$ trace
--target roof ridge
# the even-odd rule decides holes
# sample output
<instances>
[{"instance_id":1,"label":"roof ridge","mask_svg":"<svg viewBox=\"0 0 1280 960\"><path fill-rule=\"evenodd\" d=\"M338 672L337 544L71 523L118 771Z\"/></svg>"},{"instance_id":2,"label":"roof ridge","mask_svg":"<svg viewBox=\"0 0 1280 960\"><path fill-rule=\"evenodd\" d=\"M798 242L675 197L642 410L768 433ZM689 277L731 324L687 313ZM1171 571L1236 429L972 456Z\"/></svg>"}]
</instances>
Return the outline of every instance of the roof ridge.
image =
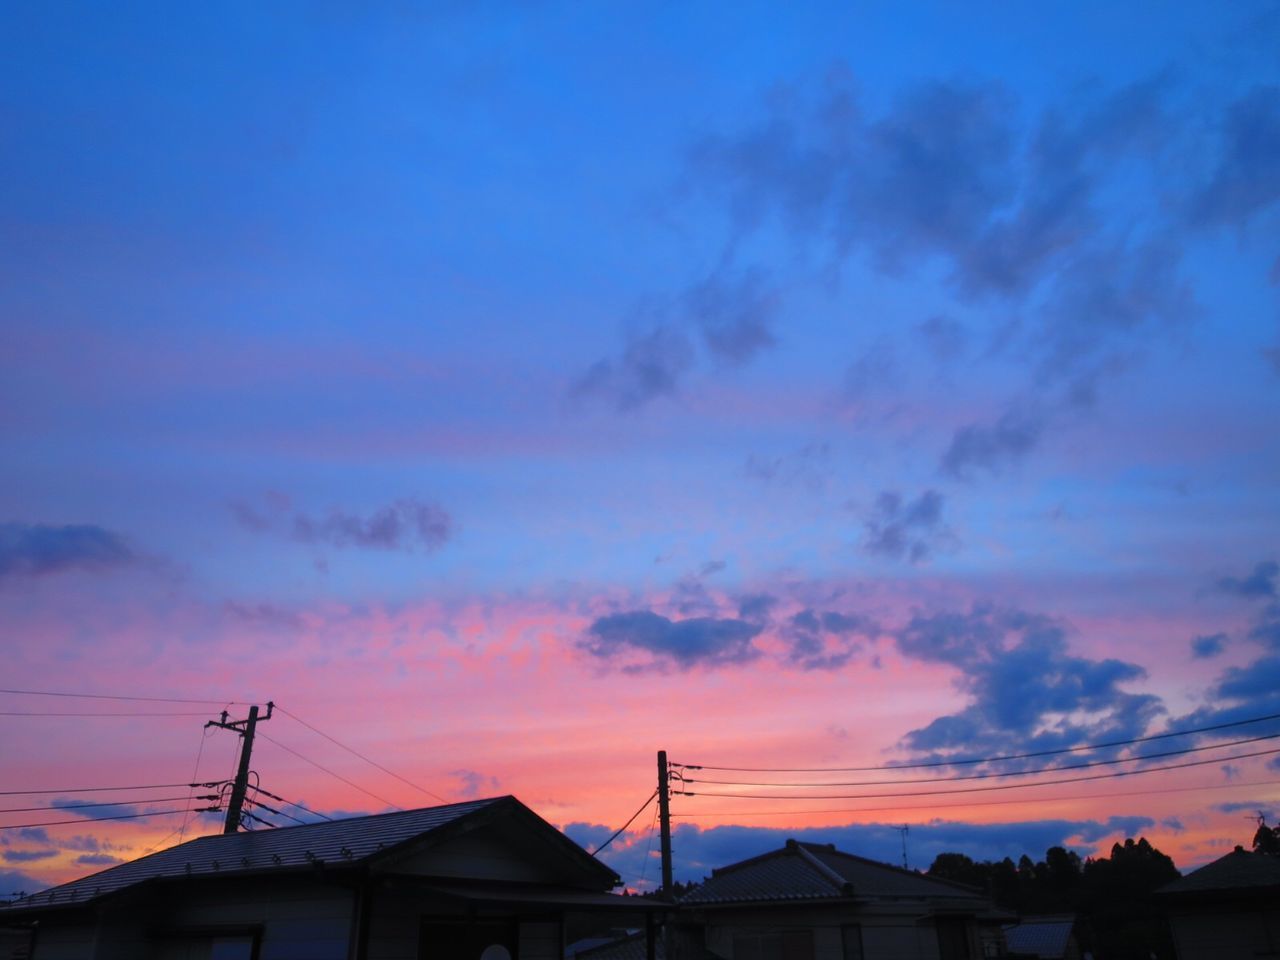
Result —
<instances>
[{"instance_id":1,"label":"roof ridge","mask_svg":"<svg viewBox=\"0 0 1280 960\"><path fill-rule=\"evenodd\" d=\"M840 850L832 844L818 844L801 841L796 841L800 847L807 848L811 855L816 851L829 853L917 880L951 887L964 892L983 896L987 895L982 889L969 884L908 869L896 865Z\"/></svg>"},{"instance_id":2,"label":"roof ridge","mask_svg":"<svg viewBox=\"0 0 1280 960\"><path fill-rule=\"evenodd\" d=\"M787 844L787 849L793 850L799 854L804 862L817 869L822 877L832 883L841 894L850 895L854 894L854 886L852 882L828 865L822 862L805 844L790 839Z\"/></svg>"}]
</instances>

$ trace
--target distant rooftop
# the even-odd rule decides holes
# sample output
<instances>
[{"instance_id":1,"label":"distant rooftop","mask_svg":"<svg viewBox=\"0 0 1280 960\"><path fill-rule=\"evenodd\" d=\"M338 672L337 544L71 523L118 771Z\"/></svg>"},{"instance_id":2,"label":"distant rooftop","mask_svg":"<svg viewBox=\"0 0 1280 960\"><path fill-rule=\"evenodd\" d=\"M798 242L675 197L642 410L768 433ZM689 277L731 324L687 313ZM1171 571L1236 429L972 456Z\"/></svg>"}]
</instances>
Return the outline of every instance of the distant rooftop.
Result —
<instances>
[{"instance_id":1,"label":"distant rooftop","mask_svg":"<svg viewBox=\"0 0 1280 960\"><path fill-rule=\"evenodd\" d=\"M837 850L834 846L788 840L782 849L715 870L710 878L681 898L680 904L700 905L842 898L871 899L949 899L959 901L981 898L982 892L967 886L927 876Z\"/></svg>"},{"instance_id":2,"label":"distant rooftop","mask_svg":"<svg viewBox=\"0 0 1280 960\"><path fill-rule=\"evenodd\" d=\"M1158 892L1162 894L1177 894L1219 891L1262 891L1272 887L1280 890L1280 857L1249 851L1237 846L1234 851L1161 888Z\"/></svg>"}]
</instances>

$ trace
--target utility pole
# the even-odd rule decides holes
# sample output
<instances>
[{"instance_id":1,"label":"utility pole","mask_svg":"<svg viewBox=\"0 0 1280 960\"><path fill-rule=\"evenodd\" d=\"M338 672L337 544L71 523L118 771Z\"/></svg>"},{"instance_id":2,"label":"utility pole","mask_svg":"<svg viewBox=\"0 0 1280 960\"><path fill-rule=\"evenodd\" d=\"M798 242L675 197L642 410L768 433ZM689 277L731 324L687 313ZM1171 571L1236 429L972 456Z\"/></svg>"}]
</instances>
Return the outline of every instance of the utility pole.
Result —
<instances>
[{"instance_id":1,"label":"utility pole","mask_svg":"<svg viewBox=\"0 0 1280 960\"><path fill-rule=\"evenodd\" d=\"M660 750L657 754L659 814L661 846L662 880L662 889L667 900L673 899L673 881L669 797L669 785L670 781L666 750Z\"/></svg>"},{"instance_id":2,"label":"utility pole","mask_svg":"<svg viewBox=\"0 0 1280 960\"><path fill-rule=\"evenodd\" d=\"M252 748L258 719L265 721L271 718L274 705L272 701L268 701L266 714L260 718L258 705L250 706L248 718L244 720L229 722L227 710L222 712L220 721L208 721L205 726L217 727L238 733L242 739L237 775L233 783L222 833L229 834L237 832L240 826L243 806L247 790Z\"/></svg>"}]
</instances>

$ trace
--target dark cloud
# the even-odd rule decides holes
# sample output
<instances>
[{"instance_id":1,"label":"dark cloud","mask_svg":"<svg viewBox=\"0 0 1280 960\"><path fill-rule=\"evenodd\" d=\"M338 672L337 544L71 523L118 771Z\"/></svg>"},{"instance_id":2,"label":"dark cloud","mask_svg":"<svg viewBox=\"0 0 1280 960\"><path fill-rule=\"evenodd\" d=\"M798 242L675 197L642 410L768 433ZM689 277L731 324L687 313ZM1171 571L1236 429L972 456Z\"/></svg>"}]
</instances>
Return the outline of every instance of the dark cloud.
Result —
<instances>
[{"instance_id":1,"label":"dark cloud","mask_svg":"<svg viewBox=\"0 0 1280 960\"><path fill-rule=\"evenodd\" d=\"M82 799L64 797L52 799L48 805L52 808L93 819L100 818L135 818L143 815L143 811L139 806L123 804L97 803L88 804Z\"/></svg>"},{"instance_id":2,"label":"dark cloud","mask_svg":"<svg viewBox=\"0 0 1280 960\"><path fill-rule=\"evenodd\" d=\"M1265 815L1267 819L1273 819L1270 810L1270 801L1245 801L1241 802L1226 802L1214 805L1213 809L1220 812L1229 813L1247 812Z\"/></svg>"},{"instance_id":3,"label":"dark cloud","mask_svg":"<svg viewBox=\"0 0 1280 960\"><path fill-rule=\"evenodd\" d=\"M108 854L84 854L76 858L75 862L80 865L95 867L103 867L112 866L124 862L124 859Z\"/></svg>"},{"instance_id":4,"label":"dark cloud","mask_svg":"<svg viewBox=\"0 0 1280 960\"><path fill-rule=\"evenodd\" d=\"M1205 705L1189 714L1169 721L1173 729L1190 729L1252 721L1259 717L1280 715L1280 654L1268 654L1245 665L1229 667L1220 674L1205 693ZM1280 732L1280 722L1251 723L1229 730L1193 736L1194 740L1219 739L1243 734L1262 735Z\"/></svg>"},{"instance_id":5,"label":"dark cloud","mask_svg":"<svg viewBox=\"0 0 1280 960\"><path fill-rule=\"evenodd\" d=\"M756 622L764 622L768 620L772 611L778 604L778 598L768 594L748 594L739 598L739 617L744 620Z\"/></svg>"},{"instance_id":6,"label":"dark cloud","mask_svg":"<svg viewBox=\"0 0 1280 960\"><path fill-rule=\"evenodd\" d=\"M94 525L62 525L12 523L0 523L0 578L10 577L51 575L71 570L100 570L124 566L137 561L137 555L120 535Z\"/></svg>"},{"instance_id":7,"label":"dark cloud","mask_svg":"<svg viewBox=\"0 0 1280 960\"><path fill-rule=\"evenodd\" d=\"M1207 659L1217 656L1223 652L1228 641L1227 635L1223 633L1208 635L1203 635L1193 638L1190 644L1193 656L1197 659Z\"/></svg>"},{"instance_id":8,"label":"dark cloud","mask_svg":"<svg viewBox=\"0 0 1280 960\"><path fill-rule=\"evenodd\" d=\"M1021 114L1009 89L997 84L934 81L904 88L878 116L861 111L847 83L837 77L812 97L799 90L774 97L765 120L744 131L703 139L690 160L690 175L710 193L727 200L736 230L745 234L770 221L782 225L802 249L818 245L836 267L859 254L889 273L942 271L953 290L969 300L999 300L1017 311L993 338L992 353L1024 363L1033 410L1012 410L993 422L960 426L943 456L943 471L959 478L1003 470L1035 450L1055 409L1095 403L1101 384L1165 340L1170 329L1199 315L1192 289L1183 278L1181 248L1165 195L1164 172L1185 124L1169 113L1171 76L1161 75L1112 91L1084 85L1032 116ZM885 346L856 360L846 378L846 392L856 400L901 384L892 372L892 351ZM935 358L950 360L968 347L963 328L953 321L937 316L918 329ZM1157 186L1138 186L1118 172L1135 163L1150 171ZM1236 111L1258 131L1258 107L1252 102ZM1115 189L1123 187L1123 218L1101 212L1116 205Z\"/></svg>"},{"instance_id":9,"label":"dark cloud","mask_svg":"<svg viewBox=\"0 0 1280 960\"><path fill-rule=\"evenodd\" d=\"M879 625L870 618L833 611L819 611L805 609L788 618L778 632L787 645L787 662L804 670L828 670L842 667L880 632Z\"/></svg>"},{"instance_id":10,"label":"dark cloud","mask_svg":"<svg viewBox=\"0 0 1280 960\"><path fill-rule=\"evenodd\" d=\"M429 552L439 549L453 537L454 525L451 516L437 505L412 498L400 499L365 516L334 508L325 517L313 517L293 509L289 499L279 494L267 494L259 506L242 500L230 504L234 517L246 528L255 532L273 532L302 543L333 547L407 551L419 548Z\"/></svg>"},{"instance_id":11,"label":"dark cloud","mask_svg":"<svg viewBox=\"0 0 1280 960\"><path fill-rule=\"evenodd\" d=\"M17 894L31 894L42 890L48 885L21 871L0 870L0 901Z\"/></svg>"},{"instance_id":12,"label":"dark cloud","mask_svg":"<svg viewBox=\"0 0 1280 960\"><path fill-rule=\"evenodd\" d=\"M772 328L780 303L778 293L767 288L761 272L751 271L736 279L714 275L691 289L686 296L686 308L700 331L707 349L718 360L733 365L742 365L777 343Z\"/></svg>"},{"instance_id":13,"label":"dark cloud","mask_svg":"<svg viewBox=\"0 0 1280 960\"><path fill-rule=\"evenodd\" d=\"M695 357L693 346L685 333L668 326L656 326L646 333L630 339L618 357L602 359L591 366L571 387L570 394L576 398L591 398L603 400L622 412L632 411L658 398L675 394L683 377L693 365Z\"/></svg>"},{"instance_id":14,"label":"dark cloud","mask_svg":"<svg viewBox=\"0 0 1280 960\"><path fill-rule=\"evenodd\" d=\"M1280 86L1268 85L1254 88L1227 108L1223 126L1222 150L1215 173L1192 200L1191 209L1192 220L1204 224L1242 224L1280 199Z\"/></svg>"},{"instance_id":15,"label":"dark cloud","mask_svg":"<svg viewBox=\"0 0 1280 960\"><path fill-rule=\"evenodd\" d=\"M1037 373L1048 383L1066 383L1069 400L1091 399L1097 378L1123 367L1131 356L1144 352L1150 341L1195 318L1198 309L1192 289L1180 276L1181 249L1168 238L1133 242L1100 243L1073 256L1056 275L1050 287L1039 325L1032 330L1040 360Z\"/></svg>"},{"instance_id":16,"label":"dark cloud","mask_svg":"<svg viewBox=\"0 0 1280 960\"><path fill-rule=\"evenodd\" d=\"M971 479L977 472L998 473L1026 457L1039 444L1045 425L1041 417L1028 411L1009 410L991 425L971 424L957 430L942 458L941 465L943 472L958 479Z\"/></svg>"},{"instance_id":17,"label":"dark cloud","mask_svg":"<svg viewBox=\"0 0 1280 960\"><path fill-rule=\"evenodd\" d=\"M1264 561L1256 564L1252 572L1244 577L1229 576L1220 578L1216 581L1216 586L1220 591L1244 598L1276 597L1277 593L1277 578L1280 574L1280 565L1273 561Z\"/></svg>"},{"instance_id":18,"label":"dark cloud","mask_svg":"<svg viewBox=\"0 0 1280 960\"><path fill-rule=\"evenodd\" d=\"M1065 626L1055 619L1022 611L981 606L966 612L916 616L894 636L900 653L922 661L949 664L960 671L956 686L971 697L971 703L957 714L939 717L926 726L909 732L902 742L909 750L945 759L1053 749L1104 740L1121 740L1140 736L1162 708L1158 697L1124 691L1120 685L1145 678L1145 671L1137 665L1114 659L1094 660L1070 654Z\"/></svg>"},{"instance_id":19,"label":"dark cloud","mask_svg":"<svg viewBox=\"0 0 1280 960\"><path fill-rule=\"evenodd\" d=\"M896 491L884 491L879 494L873 509L864 522L863 548L869 553L897 560L907 560L915 565L928 560L935 549L955 540L949 529L942 521L944 497L934 489L923 491L915 500L907 501Z\"/></svg>"},{"instance_id":20,"label":"dark cloud","mask_svg":"<svg viewBox=\"0 0 1280 960\"><path fill-rule=\"evenodd\" d=\"M761 626L742 620L703 617L673 620L650 611L641 610L603 616L592 623L581 643L582 648L595 657L611 660L639 653L649 657L644 663L627 663L624 669L633 671L655 667L674 666L680 669L702 666L712 667L745 663L757 658L761 653L752 641L761 631Z\"/></svg>"},{"instance_id":21,"label":"dark cloud","mask_svg":"<svg viewBox=\"0 0 1280 960\"><path fill-rule=\"evenodd\" d=\"M35 862L52 858L58 855L59 851L56 849L22 850L5 849L0 855L6 862L14 863Z\"/></svg>"}]
</instances>

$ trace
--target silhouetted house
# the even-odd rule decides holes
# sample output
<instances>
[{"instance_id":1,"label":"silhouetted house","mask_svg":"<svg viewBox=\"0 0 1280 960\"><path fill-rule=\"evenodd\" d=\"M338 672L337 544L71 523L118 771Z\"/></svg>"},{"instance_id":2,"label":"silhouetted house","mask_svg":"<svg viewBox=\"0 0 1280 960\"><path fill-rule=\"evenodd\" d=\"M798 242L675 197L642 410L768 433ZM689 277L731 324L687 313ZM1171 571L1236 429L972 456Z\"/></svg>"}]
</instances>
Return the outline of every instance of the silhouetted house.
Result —
<instances>
[{"instance_id":1,"label":"silhouetted house","mask_svg":"<svg viewBox=\"0 0 1280 960\"><path fill-rule=\"evenodd\" d=\"M782 849L715 870L711 877L680 900L672 951L680 958L683 948L692 945L729 960L967 960L1004 955L1001 923L1011 919L978 890L838 851L833 846L788 841Z\"/></svg>"},{"instance_id":2,"label":"silhouetted house","mask_svg":"<svg viewBox=\"0 0 1280 960\"><path fill-rule=\"evenodd\" d=\"M662 904L608 892L620 882L613 872L511 796L302 826L200 838L0 907L0 925L30 932L33 960L286 960L367 960L433 958L560 960L566 914L605 913L650 931Z\"/></svg>"},{"instance_id":3,"label":"silhouetted house","mask_svg":"<svg viewBox=\"0 0 1280 960\"><path fill-rule=\"evenodd\" d=\"M1082 960L1083 955L1075 931L1076 920L1073 915L1026 917L1016 923L1004 927L1007 955L1011 958L1033 960Z\"/></svg>"},{"instance_id":4,"label":"silhouetted house","mask_svg":"<svg viewBox=\"0 0 1280 960\"><path fill-rule=\"evenodd\" d=\"M1245 850L1237 845L1234 851L1176 880L1157 891L1157 895L1165 904L1179 960L1235 960L1239 958L1280 958L1280 858Z\"/></svg>"}]
</instances>

